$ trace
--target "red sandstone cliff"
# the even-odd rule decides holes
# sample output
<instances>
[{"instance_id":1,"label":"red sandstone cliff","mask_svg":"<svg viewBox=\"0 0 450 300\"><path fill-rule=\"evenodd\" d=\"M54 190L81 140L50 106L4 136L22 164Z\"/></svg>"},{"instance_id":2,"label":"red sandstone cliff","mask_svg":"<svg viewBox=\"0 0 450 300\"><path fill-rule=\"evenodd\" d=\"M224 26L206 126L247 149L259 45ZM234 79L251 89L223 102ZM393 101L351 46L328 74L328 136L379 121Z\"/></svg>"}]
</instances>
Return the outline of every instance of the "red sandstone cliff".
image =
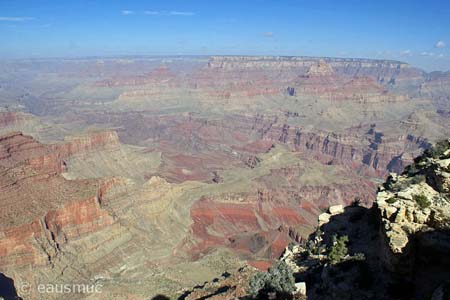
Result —
<instances>
[{"instance_id":1,"label":"red sandstone cliff","mask_svg":"<svg viewBox=\"0 0 450 300\"><path fill-rule=\"evenodd\" d=\"M117 143L117 136L113 133L102 133L94 136L75 139L64 145L44 145L39 143L32 138L16 132L0 137L0 204L2 208L0 215L0 270L28 265L39 265L48 264L53 256L57 255L60 246L70 240L86 234L92 233L113 223L113 218L100 207L100 196L104 194L110 183L103 184L95 180L84 180L68 181L57 173L61 170L60 166L64 166L62 159L74 154L100 147Z\"/></svg>"}]
</instances>

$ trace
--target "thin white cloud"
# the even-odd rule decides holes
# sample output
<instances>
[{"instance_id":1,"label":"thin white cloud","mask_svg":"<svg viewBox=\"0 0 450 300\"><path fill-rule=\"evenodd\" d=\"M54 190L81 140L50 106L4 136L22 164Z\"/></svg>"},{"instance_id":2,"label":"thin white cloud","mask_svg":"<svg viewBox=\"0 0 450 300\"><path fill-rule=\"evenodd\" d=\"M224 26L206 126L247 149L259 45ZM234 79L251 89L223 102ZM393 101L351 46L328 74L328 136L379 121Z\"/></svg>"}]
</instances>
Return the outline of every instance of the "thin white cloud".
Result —
<instances>
[{"instance_id":1,"label":"thin white cloud","mask_svg":"<svg viewBox=\"0 0 450 300\"><path fill-rule=\"evenodd\" d=\"M196 14L194 12L184 11L171 11L170 10L169 15L176 16L192 16Z\"/></svg>"},{"instance_id":2,"label":"thin white cloud","mask_svg":"<svg viewBox=\"0 0 450 300\"><path fill-rule=\"evenodd\" d=\"M122 9L121 14L125 16L130 15L136 14L135 13L135 12L131 10L123 10Z\"/></svg>"},{"instance_id":3,"label":"thin white cloud","mask_svg":"<svg viewBox=\"0 0 450 300\"><path fill-rule=\"evenodd\" d=\"M422 56L432 56L436 55L432 52L427 52L425 51L420 54Z\"/></svg>"},{"instance_id":4,"label":"thin white cloud","mask_svg":"<svg viewBox=\"0 0 450 300\"><path fill-rule=\"evenodd\" d=\"M262 35L264 35L264 37L268 38L272 38L274 36L273 32L272 32L268 31L270 32L266 32Z\"/></svg>"},{"instance_id":5,"label":"thin white cloud","mask_svg":"<svg viewBox=\"0 0 450 300\"><path fill-rule=\"evenodd\" d=\"M446 47L446 43L444 41L440 40L435 44L436 49L437 48L444 48Z\"/></svg>"},{"instance_id":6,"label":"thin white cloud","mask_svg":"<svg viewBox=\"0 0 450 300\"><path fill-rule=\"evenodd\" d=\"M149 15L159 15L162 13L159 11L153 11L148 10L144 11L144 14Z\"/></svg>"},{"instance_id":7,"label":"thin white cloud","mask_svg":"<svg viewBox=\"0 0 450 300\"><path fill-rule=\"evenodd\" d=\"M0 16L0 21L13 22L22 22L34 20L36 19L32 17L14 17Z\"/></svg>"},{"instance_id":8,"label":"thin white cloud","mask_svg":"<svg viewBox=\"0 0 450 300\"><path fill-rule=\"evenodd\" d=\"M195 14L195 12L185 11L161 11L147 10L143 13L147 15L152 15L173 16L194 16Z\"/></svg>"},{"instance_id":9,"label":"thin white cloud","mask_svg":"<svg viewBox=\"0 0 450 300\"><path fill-rule=\"evenodd\" d=\"M399 54L402 56L410 56L412 55L412 51L409 49L403 51Z\"/></svg>"}]
</instances>

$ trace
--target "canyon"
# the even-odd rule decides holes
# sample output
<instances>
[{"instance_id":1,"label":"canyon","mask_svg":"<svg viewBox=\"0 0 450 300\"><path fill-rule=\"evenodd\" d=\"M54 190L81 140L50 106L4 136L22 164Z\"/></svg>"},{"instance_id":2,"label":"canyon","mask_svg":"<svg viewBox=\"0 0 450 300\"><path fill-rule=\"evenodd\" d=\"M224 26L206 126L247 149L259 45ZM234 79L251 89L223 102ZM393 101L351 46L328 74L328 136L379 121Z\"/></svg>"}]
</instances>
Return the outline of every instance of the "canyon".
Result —
<instances>
[{"instance_id":1,"label":"canyon","mask_svg":"<svg viewBox=\"0 0 450 300\"><path fill-rule=\"evenodd\" d=\"M304 241L317 227L317 217L331 205L348 205L356 201L368 207L376 200L376 188L392 172L399 173L433 143L450 135L449 73L438 72L428 73L402 62L364 59L256 56L170 57L149 57L9 61L0 67L0 273L13 281L18 295L24 299L57 299L61 295L37 293L38 284L60 283L102 284L102 293L93 295L84 293L67 295L66 299L147 299L160 294L178 298L191 287L246 265L266 270L282 254L289 243ZM32 287L26 290L20 289L22 282Z\"/></svg>"},{"instance_id":2,"label":"canyon","mask_svg":"<svg viewBox=\"0 0 450 300\"><path fill-rule=\"evenodd\" d=\"M333 205L319 216L319 226L305 241L291 243L285 249L278 262L267 272L260 272L255 268L247 266L220 276L186 292L185 299L319 299L431 299L435 300L448 298L449 274L447 254L450 246L449 240L450 166L450 139L444 139L417 157L411 165L407 166L402 174L392 173L383 184L379 185L376 200L370 208L365 207L356 202L349 206ZM278 276L271 275L278 271Z\"/></svg>"}]
</instances>

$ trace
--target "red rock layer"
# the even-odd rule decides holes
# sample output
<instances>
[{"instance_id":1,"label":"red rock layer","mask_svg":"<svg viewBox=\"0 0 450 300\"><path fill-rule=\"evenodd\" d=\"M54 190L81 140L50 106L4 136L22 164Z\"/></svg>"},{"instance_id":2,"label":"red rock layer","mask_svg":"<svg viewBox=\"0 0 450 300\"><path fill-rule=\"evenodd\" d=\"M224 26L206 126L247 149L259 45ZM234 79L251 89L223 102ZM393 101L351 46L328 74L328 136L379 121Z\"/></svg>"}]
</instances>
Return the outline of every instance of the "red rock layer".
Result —
<instances>
[{"instance_id":1,"label":"red rock layer","mask_svg":"<svg viewBox=\"0 0 450 300\"><path fill-rule=\"evenodd\" d=\"M356 176L350 171L337 175L347 178L350 182L334 183L313 186L306 184L299 184L298 179L304 172L304 168L297 166L273 170L269 174L260 178L253 183L259 187L257 191L247 193L199 200L191 208L192 232L197 242L190 246L189 250L195 256L217 246L225 246L237 251L252 260L264 258L271 259L278 257L290 241L298 241L306 237L317 224L317 215L331 204L350 204L356 197L366 204L370 204L373 200L375 189L375 184L369 180ZM286 179L285 184L281 185L277 184L279 178Z\"/></svg>"},{"instance_id":2,"label":"red rock layer","mask_svg":"<svg viewBox=\"0 0 450 300\"><path fill-rule=\"evenodd\" d=\"M291 239L288 231L279 231L281 225L287 227L291 226L296 227L304 225L309 226L311 219L315 219L311 214L287 203L268 203L256 202L250 199L240 203L220 202L216 200L203 199L195 203L191 208L191 217L193 221L192 232L199 241L189 250L195 254L202 253L212 247L219 246L226 246L245 254L250 255L255 255L260 257L275 258L279 256ZM309 220L304 219L306 214Z\"/></svg>"},{"instance_id":3,"label":"red rock layer","mask_svg":"<svg viewBox=\"0 0 450 300\"><path fill-rule=\"evenodd\" d=\"M292 150L308 155L324 163L340 164L348 166L369 176L383 177L390 171L401 172L405 165L424 148L429 147L429 142L420 136L406 135L386 137L375 128L368 124L352 127L339 134L289 125L289 116L281 117L258 114L252 116L238 115L230 115L221 120L206 120L202 118L195 118L192 114L156 117L152 115L147 117L143 114L130 113L129 115L116 116L112 115L105 116L99 115L95 116L97 122L108 122L122 128L119 132L120 139L127 143L140 145L141 141L152 139L158 143L156 148L174 158L179 152L189 156L200 157L208 164L210 152L214 152L216 164L220 168L220 163L235 164L241 157L243 162L247 161L248 154L264 153L273 145L281 143L289 146ZM166 168L177 168L174 164L167 163ZM179 170L174 170L173 174L181 174ZM201 175L193 178L205 178Z\"/></svg>"},{"instance_id":4,"label":"red rock layer","mask_svg":"<svg viewBox=\"0 0 450 300\"><path fill-rule=\"evenodd\" d=\"M34 221L34 222L17 227L1 231L0 232L0 269L4 269L10 266L37 265L45 264L47 260L45 254L40 252L37 247L33 246L34 237L40 237L43 231L42 228L42 224L38 221Z\"/></svg>"},{"instance_id":5,"label":"red rock layer","mask_svg":"<svg viewBox=\"0 0 450 300\"><path fill-rule=\"evenodd\" d=\"M0 136L0 165L7 167L11 167L20 162L23 162L28 159L49 154L50 153L49 149L45 146L39 143L30 137L26 136L19 132L14 132Z\"/></svg>"},{"instance_id":6,"label":"red rock layer","mask_svg":"<svg viewBox=\"0 0 450 300\"><path fill-rule=\"evenodd\" d=\"M69 241L77 238L83 235L95 232L113 223L113 218L105 211L100 208L98 197L93 197L85 200L75 201L67 204L59 209L49 211L42 219L38 219L30 223L0 231L0 270L10 267L17 267L29 265L35 266L47 264L57 253L62 245Z\"/></svg>"},{"instance_id":7,"label":"red rock layer","mask_svg":"<svg viewBox=\"0 0 450 300\"><path fill-rule=\"evenodd\" d=\"M101 197L115 182L109 181L102 184L96 180L66 180L56 172L56 166L63 165L61 159L77 153L90 150L103 145L110 145L117 142L117 135L112 133L98 134L94 136L75 139L64 145L42 145L29 136L17 132L0 136L0 205L2 209L0 213L0 270L28 265L39 265L46 264L58 253L60 246L70 240L99 230L113 223L113 218L104 210L100 206ZM61 151L56 154L52 151ZM47 164L41 162L52 162Z\"/></svg>"},{"instance_id":8,"label":"red rock layer","mask_svg":"<svg viewBox=\"0 0 450 300\"><path fill-rule=\"evenodd\" d=\"M287 95L292 93L308 95L335 101L382 102L402 101L406 99L389 93L380 85L386 86L394 84L400 85L418 85L424 81L424 74L404 63L393 61L353 59L297 57L230 57L223 56L219 57L211 57L208 63L202 68L198 68L186 74L179 71L172 72L166 66L162 66L145 75L108 79L95 83L99 87L117 87L130 86L136 89L124 91L119 99L146 98L161 98L175 89L181 89L178 93L194 93L201 98L210 99L246 99L261 96Z\"/></svg>"},{"instance_id":9,"label":"red rock layer","mask_svg":"<svg viewBox=\"0 0 450 300\"><path fill-rule=\"evenodd\" d=\"M44 219L47 228L52 234L55 240L59 243L76 238L84 234L95 232L113 223L113 219L106 211L101 209L98 197L93 197L86 200L69 203L62 208L57 210L53 210L48 212Z\"/></svg>"},{"instance_id":10,"label":"red rock layer","mask_svg":"<svg viewBox=\"0 0 450 300\"><path fill-rule=\"evenodd\" d=\"M346 59L290 57L212 57L207 66L189 77L191 87L195 89L203 89L207 91L209 97L223 98L265 96L285 94L309 95L331 100L347 100L361 102L382 102L403 101L405 98L389 94L378 82L384 84L398 80L414 78L418 80L423 80L423 74L403 63L390 61L358 60Z\"/></svg>"},{"instance_id":11,"label":"red rock layer","mask_svg":"<svg viewBox=\"0 0 450 300\"><path fill-rule=\"evenodd\" d=\"M380 103L405 101L407 97L391 94L383 87L373 79L369 77L363 77L347 78L333 74L317 75L312 76L308 75L300 78L293 87L298 95L308 95L327 100L334 101L349 101L361 103L366 103L370 102L375 103Z\"/></svg>"},{"instance_id":12,"label":"red rock layer","mask_svg":"<svg viewBox=\"0 0 450 300\"><path fill-rule=\"evenodd\" d=\"M409 134L394 136L388 136L368 123L349 128L338 134L316 129L312 130L297 126L289 125L289 113L282 117L259 114L253 115L229 115L220 120L207 120L203 118L197 118L190 114L158 117L141 114L130 113L129 116L99 115L95 116L97 122L102 122L102 118L109 124L122 128L119 132L120 139L126 143L139 144L143 141L151 139L158 143L156 148L169 156L174 157L180 153L195 157L201 157L206 168L210 161L216 161L214 165L221 169L220 164L226 166L237 163L237 159L241 159L243 163L247 162L249 154L265 153L273 144L285 144L295 151L307 155L324 163L341 164L368 175L382 178L390 171L401 172L405 163L407 163L423 149L430 145L426 138ZM165 167L171 169L177 167L173 164L168 163ZM179 170L174 170L173 174L181 174ZM212 151L214 159L209 160ZM183 176L176 175L181 181ZM201 175L193 178L205 178Z\"/></svg>"},{"instance_id":13,"label":"red rock layer","mask_svg":"<svg viewBox=\"0 0 450 300\"><path fill-rule=\"evenodd\" d=\"M105 132L94 133L87 135L73 138L61 144L57 144L48 146L48 154L33 158L29 160L30 165L37 170L51 170L58 173L64 172L65 168L64 160L73 155L87 152L98 148L107 147L115 147L120 143L116 132L112 131L107 131Z\"/></svg>"},{"instance_id":14,"label":"red rock layer","mask_svg":"<svg viewBox=\"0 0 450 300\"><path fill-rule=\"evenodd\" d=\"M32 118L22 113L14 112L0 112L0 128L3 127L13 126L21 124L25 121L26 121Z\"/></svg>"}]
</instances>

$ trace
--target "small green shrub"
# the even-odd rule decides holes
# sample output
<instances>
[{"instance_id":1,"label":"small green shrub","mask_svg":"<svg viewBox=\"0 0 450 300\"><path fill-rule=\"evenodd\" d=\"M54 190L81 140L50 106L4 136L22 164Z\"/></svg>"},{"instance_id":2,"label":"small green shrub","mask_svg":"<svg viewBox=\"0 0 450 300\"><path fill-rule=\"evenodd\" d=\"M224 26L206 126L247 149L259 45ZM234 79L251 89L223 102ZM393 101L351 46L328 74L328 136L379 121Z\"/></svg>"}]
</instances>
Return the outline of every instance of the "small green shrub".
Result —
<instances>
[{"instance_id":1,"label":"small green shrub","mask_svg":"<svg viewBox=\"0 0 450 300\"><path fill-rule=\"evenodd\" d=\"M436 158L436 159L441 157L444 153L446 150L450 149L450 141L449 139L445 139L445 140L438 141L434 146L429 149L425 150L424 154L429 157Z\"/></svg>"},{"instance_id":2,"label":"small green shrub","mask_svg":"<svg viewBox=\"0 0 450 300\"><path fill-rule=\"evenodd\" d=\"M328 256L329 260L332 265L337 264L343 261L347 255L348 253L348 249L346 244L349 241L348 236L342 236L338 238L336 236L333 236L333 242Z\"/></svg>"},{"instance_id":3,"label":"small green shrub","mask_svg":"<svg viewBox=\"0 0 450 300\"><path fill-rule=\"evenodd\" d=\"M308 240L305 245L307 256L314 255L318 255L322 253L326 250L326 247L321 243L322 239L322 233L320 229L317 230L317 231L312 234Z\"/></svg>"},{"instance_id":4,"label":"small green shrub","mask_svg":"<svg viewBox=\"0 0 450 300\"><path fill-rule=\"evenodd\" d=\"M425 182L426 179L424 175L418 175L413 177L412 176L411 183L414 184L418 184L424 182Z\"/></svg>"},{"instance_id":5,"label":"small green shrub","mask_svg":"<svg viewBox=\"0 0 450 300\"><path fill-rule=\"evenodd\" d=\"M355 197L353 202L351 204L352 207L357 207L361 206L361 204L362 202L360 197Z\"/></svg>"},{"instance_id":6,"label":"small green shrub","mask_svg":"<svg viewBox=\"0 0 450 300\"><path fill-rule=\"evenodd\" d=\"M393 186L393 185L396 181L394 180L393 176L390 175L383 184L383 187L387 190L391 190Z\"/></svg>"},{"instance_id":7,"label":"small green shrub","mask_svg":"<svg viewBox=\"0 0 450 300\"><path fill-rule=\"evenodd\" d=\"M309 256L310 255L318 255L322 253L325 249L320 243L315 243L314 241L310 240L306 245L306 250Z\"/></svg>"},{"instance_id":8,"label":"small green shrub","mask_svg":"<svg viewBox=\"0 0 450 300\"><path fill-rule=\"evenodd\" d=\"M364 253L357 253L353 255L352 258L353 260L358 261L364 261L366 258Z\"/></svg>"},{"instance_id":9,"label":"small green shrub","mask_svg":"<svg viewBox=\"0 0 450 300\"><path fill-rule=\"evenodd\" d=\"M250 284L250 288L249 292L252 297L257 298L266 299L268 293L275 292L279 295L288 295L292 294L295 290L295 280L292 272L289 267L284 261L281 261L274 266L275 267L270 268L268 272L259 272L251 279Z\"/></svg>"},{"instance_id":10,"label":"small green shrub","mask_svg":"<svg viewBox=\"0 0 450 300\"><path fill-rule=\"evenodd\" d=\"M287 248L288 250L292 251L296 244L296 243L291 241L288 245Z\"/></svg>"},{"instance_id":11,"label":"small green shrub","mask_svg":"<svg viewBox=\"0 0 450 300\"><path fill-rule=\"evenodd\" d=\"M266 287L267 283L270 281L269 274L265 272L258 272L258 273L254 275L250 281L249 286L249 292L251 296L256 298Z\"/></svg>"},{"instance_id":12,"label":"small green shrub","mask_svg":"<svg viewBox=\"0 0 450 300\"><path fill-rule=\"evenodd\" d=\"M390 198L385 201L389 204L392 204L396 202L397 202L397 198L393 197Z\"/></svg>"},{"instance_id":13,"label":"small green shrub","mask_svg":"<svg viewBox=\"0 0 450 300\"><path fill-rule=\"evenodd\" d=\"M391 186L391 190L397 192L406 189L408 186L409 188L409 183L406 181L400 181L393 183Z\"/></svg>"},{"instance_id":14,"label":"small green shrub","mask_svg":"<svg viewBox=\"0 0 450 300\"><path fill-rule=\"evenodd\" d=\"M431 203L425 195L421 194L415 194L417 195L413 195L413 200L422 208L430 207Z\"/></svg>"},{"instance_id":15,"label":"small green shrub","mask_svg":"<svg viewBox=\"0 0 450 300\"><path fill-rule=\"evenodd\" d=\"M405 169L403 173L403 174L407 174L409 176L413 176L418 172L421 170L417 168L419 167L414 163L413 163L409 165L405 168Z\"/></svg>"}]
</instances>

